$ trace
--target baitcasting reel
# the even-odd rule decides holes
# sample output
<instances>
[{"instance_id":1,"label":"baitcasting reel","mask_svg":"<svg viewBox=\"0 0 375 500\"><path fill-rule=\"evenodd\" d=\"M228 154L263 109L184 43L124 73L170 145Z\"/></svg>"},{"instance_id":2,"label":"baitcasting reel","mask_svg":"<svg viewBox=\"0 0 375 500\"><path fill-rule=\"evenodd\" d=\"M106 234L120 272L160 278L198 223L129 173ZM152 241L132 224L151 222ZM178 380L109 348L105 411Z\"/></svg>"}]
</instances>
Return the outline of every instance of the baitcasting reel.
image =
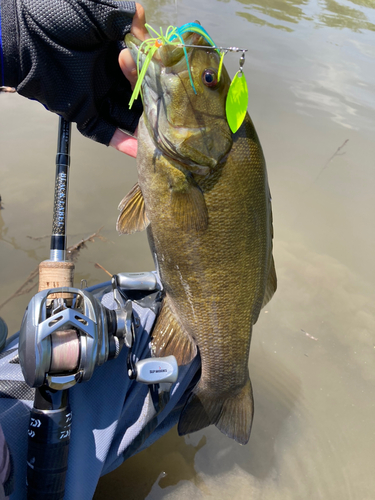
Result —
<instances>
[{"instance_id":1,"label":"baitcasting reel","mask_svg":"<svg viewBox=\"0 0 375 500\"><path fill-rule=\"evenodd\" d=\"M143 383L152 384L177 381L178 367L174 355L161 358L147 358L134 363L131 351L135 337L132 307L132 302L123 298L119 286L128 290L149 291L156 290L158 286L155 275L151 273L121 273L112 277L113 296L116 303L116 309L108 309L92 294L86 290L68 287L49 289L38 292L31 300L26 310L21 326L19 340L19 355L21 367L26 383L32 387L40 387L46 385L55 390L67 389L79 382L90 380L95 367L118 356L124 344L129 348L128 361L128 371L129 377Z\"/></svg>"}]
</instances>

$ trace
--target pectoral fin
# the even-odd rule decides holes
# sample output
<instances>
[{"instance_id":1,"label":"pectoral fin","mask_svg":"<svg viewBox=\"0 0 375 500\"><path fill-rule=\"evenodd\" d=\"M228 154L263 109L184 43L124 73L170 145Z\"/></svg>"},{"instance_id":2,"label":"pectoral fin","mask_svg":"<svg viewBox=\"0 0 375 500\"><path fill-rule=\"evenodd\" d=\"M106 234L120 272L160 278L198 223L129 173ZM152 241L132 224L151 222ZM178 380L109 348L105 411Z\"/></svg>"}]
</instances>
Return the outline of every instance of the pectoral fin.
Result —
<instances>
[{"instance_id":1,"label":"pectoral fin","mask_svg":"<svg viewBox=\"0 0 375 500\"><path fill-rule=\"evenodd\" d=\"M208 225L208 211L202 190L194 180L192 176L187 176L179 170L175 170L174 174L170 178L171 208L174 220L182 229L187 231L192 230L199 232L205 230Z\"/></svg>"},{"instance_id":2,"label":"pectoral fin","mask_svg":"<svg viewBox=\"0 0 375 500\"><path fill-rule=\"evenodd\" d=\"M197 354L197 348L195 344L183 327L178 319L172 311L170 307L168 297L166 297L163 302L162 308L152 333L152 346L153 354L157 357L161 357L171 355L175 356L179 365L184 365L189 363Z\"/></svg>"},{"instance_id":3,"label":"pectoral fin","mask_svg":"<svg viewBox=\"0 0 375 500\"><path fill-rule=\"evenodd\" d=\"M117 219L116 228L119 234L130 234L139 231L143 231L150 223L145 211L145 204L142 192L138 184L138 182L123 199L118 207L121 212Z\"/></svg>"}]
</instances>

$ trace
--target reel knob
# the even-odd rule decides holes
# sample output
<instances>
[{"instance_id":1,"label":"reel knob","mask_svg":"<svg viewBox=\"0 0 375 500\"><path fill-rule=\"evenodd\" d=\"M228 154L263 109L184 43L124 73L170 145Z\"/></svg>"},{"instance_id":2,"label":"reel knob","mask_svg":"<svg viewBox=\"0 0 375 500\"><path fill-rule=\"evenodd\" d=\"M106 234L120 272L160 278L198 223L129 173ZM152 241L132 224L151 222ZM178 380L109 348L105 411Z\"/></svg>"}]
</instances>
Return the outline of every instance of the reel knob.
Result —
<instances>
[{"instance_id":1,"label":"reel knob","mask_svg":"<svg viewBox=\"0 0 375 500\"><path fill-rule=\"evenodd\" d=\"M137 382L145 383L149 385L163 383L173 383L177 381L178 375L178 365L175 356L172 355L160 358L148 358L138 361L133 365L133 369L129 369L128 373L130 378L135 378Z\"/></svg>"}]
</instances>

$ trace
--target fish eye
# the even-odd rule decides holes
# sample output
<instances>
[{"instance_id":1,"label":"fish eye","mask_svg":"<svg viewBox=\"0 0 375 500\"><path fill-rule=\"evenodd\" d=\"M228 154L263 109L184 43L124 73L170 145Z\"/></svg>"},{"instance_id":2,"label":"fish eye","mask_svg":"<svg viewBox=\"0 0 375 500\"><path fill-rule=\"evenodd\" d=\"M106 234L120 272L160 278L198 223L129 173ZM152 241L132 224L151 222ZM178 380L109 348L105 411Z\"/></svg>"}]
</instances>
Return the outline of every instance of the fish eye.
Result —
<instances>
[{"instance_id":1,"label":"fish eye","mask_svg":"<svg viewBox=\"0 0 375 500\"><path fill-rule=\"evenodd\" d=\"M211 88L216 87L217 83L218 83L217 74L214 70L210 69L205 69L202 74L202 80L205 86L209 87Z\"/></svg>"}]
</instances>

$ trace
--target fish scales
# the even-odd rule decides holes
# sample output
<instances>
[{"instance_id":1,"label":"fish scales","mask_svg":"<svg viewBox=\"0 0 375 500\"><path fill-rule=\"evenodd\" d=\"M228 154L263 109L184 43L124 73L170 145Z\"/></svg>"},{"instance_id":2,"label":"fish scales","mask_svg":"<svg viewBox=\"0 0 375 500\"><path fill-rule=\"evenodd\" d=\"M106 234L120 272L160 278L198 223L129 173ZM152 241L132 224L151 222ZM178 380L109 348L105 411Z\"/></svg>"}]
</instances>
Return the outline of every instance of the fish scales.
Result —
<instances>
[{"instance_id":1,"label":"fish scales","mask_svg":"<svg viewBox=\"0 0 375 500\"><path fill-rule=\"evenodd\" d=\"M200 103L198 117L194 116L194 97L185 81L179 94L179 106L185 101L185 112L193 115L191 129L185 126L183 132L176 126L175 143L171 140L173 133L172 112L166 121L161 113L169 114L161 109L168 97L161 97L156 114L147 94L148 81L144 86L145 111L138 128L139 145L137 162L139 187L144 203L139 209L147 223L150 246L156 260L165 293L163 306L153 332L156 355L175 354L180 363L188 362L198 349L201 357L202 369L201 378L180 417L179 431L182 435L214 423L224 433L244 444L249 440L253 411L252 391L249 377L248 364L252 327L257 320L263 303L271 297L276 287L272 253L272 214L265 162L256 132L248 114L239 130L234 135L227 131L224 106L230 80L224 68L221 90L213 95L199 88L201 71L218 65L218 57L211 54L202 55L195 53L190 59L193 71L200 75L193 81L204 98ZM173 106L173 93L177 91L179 82L174 83L168 82L172 86L170 106ZM162 88L164 80L161 68L160 80L153 90ZM212 96L221 100L211 105L207 96ZM161 61L156 61L152 71L156 74ZM124 223L120 228L124 232L133 232ZM202 106L206 111L207 123L203 122ZM194 150L191 154L189 140ZM180 86L183 79L179 73ZM184 92L189 95L183 100ZM180 134L185 134L181 142ZM199 120L200 130L196 127Z\"/></svg>"},{"instance_id":2,"label":"fish scales","mask_svg":"<svg viewBox=\"0 0 375 500\"><path fill-rule=\"evenodd\" d=\"M247 377L247 365L251 327L259 314L268 275L264 260L270 244L265 228L268 224L269 215L264 164L261 151L258 145L247 140L246 128L251 128L249 118L238 133L229 158L219 166L212 177L201 183L208 209L209 224L207 230L202 234L187 232L176 224L171 208L168 184L159 182L165 159L161 157L159 162L153 166L152 158L155 153L152 144L148 144L147 153L139 169L139 181L145 201L154 241L154 255L164 254L164 261L158 260L160 275L165 290L187 331L197 341L202 360L202 374L200 386L217 395L224 395L235 387L242 387ZM248 168L247 153L258 160L252 162L253 174L244 182L243 169ZM240 207L237 211L233 210L233 197ZM226 333L218 337L217 331ZM142 124L138 133L143 134ZM189 295L194 297L193 305Z\"/></svg>"}]
</instances>

